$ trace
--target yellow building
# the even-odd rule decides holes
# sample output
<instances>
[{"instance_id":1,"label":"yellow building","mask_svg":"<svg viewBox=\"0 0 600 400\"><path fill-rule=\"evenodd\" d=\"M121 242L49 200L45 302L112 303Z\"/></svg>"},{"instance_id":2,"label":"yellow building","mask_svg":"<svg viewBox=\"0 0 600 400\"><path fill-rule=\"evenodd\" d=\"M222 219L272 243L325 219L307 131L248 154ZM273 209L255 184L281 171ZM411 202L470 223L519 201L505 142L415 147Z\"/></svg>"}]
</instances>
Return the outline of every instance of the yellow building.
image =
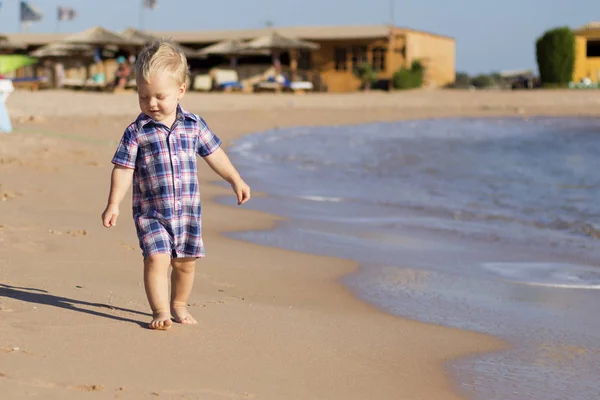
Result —
<instances>
[{"instance_id":1,"label":"yellow building","mask_svg":"<svg viewBox=\"0 0 600 400\"><path fill-rule=\"evenodd\" d=\"M573 77L573 81L578 82L585 78L589 78L594 82L600 82L600 22L592 22L575 31L575 65Z\"/></svg>"},{"instance_id":2,"label":"yellow building","mask_svg":"<svg viewBox=\"0 0 600 400\"><path fill-rule=\"evenodd\" d=\"M322 86L331 92L345 92L358 90L362 84L353 74L354 67L366 62L370 63L377 72L380 79L389 79L403 66L409 67L414 60L420 60L425 67L424 86L443 86L453 83L455 79L455 39L446 36L404 28L381 25L368 26L332 26L278 27L274 30L281 35L311 41L320 45L320 49L307 52L299 52L298 67L303 70L309 70L317 74ZM273 28L218 31L195 31L147 32L155 36L168 37L186 46L198 49L223 40L248 40L269 34ZM33 34L23 33L10 35L13 40L26 43L33 48L62 39L66 34Z\"/></svg>"}]
</instances>

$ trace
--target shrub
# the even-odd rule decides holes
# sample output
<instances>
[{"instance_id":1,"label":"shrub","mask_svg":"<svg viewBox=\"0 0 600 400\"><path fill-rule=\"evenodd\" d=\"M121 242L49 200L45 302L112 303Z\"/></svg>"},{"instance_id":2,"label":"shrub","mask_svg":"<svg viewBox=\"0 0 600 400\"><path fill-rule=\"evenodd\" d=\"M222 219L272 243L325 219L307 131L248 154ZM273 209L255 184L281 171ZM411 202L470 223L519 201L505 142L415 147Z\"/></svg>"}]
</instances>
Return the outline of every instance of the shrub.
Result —
<instances>
[{"instance_id":1,"label":"shrub","mask_svg":"<svg viewBox=\"0 0 600 400\"><path fill-rule=\"evenodd\" d=\"M424 73L425 73L425 68L419 60L415 60L412 64L410 69L403 67L398 71L394 74L392 79L394 88L399 89L409 89L418 88L422 86Z\"/></svg>"},{"instance_id":2,"label":"shrub","mask_svg":"<svg viewBox=\"0 0 600 400\"><path fill-rule=\"evenodd\" d=\"M536 46L536 56L542 84L551 86L568 84L572 79L575 61L575 36L571 29L567 27L560 27L545 32L543 36L537 39Z\"/></svg>"}]
</instances>

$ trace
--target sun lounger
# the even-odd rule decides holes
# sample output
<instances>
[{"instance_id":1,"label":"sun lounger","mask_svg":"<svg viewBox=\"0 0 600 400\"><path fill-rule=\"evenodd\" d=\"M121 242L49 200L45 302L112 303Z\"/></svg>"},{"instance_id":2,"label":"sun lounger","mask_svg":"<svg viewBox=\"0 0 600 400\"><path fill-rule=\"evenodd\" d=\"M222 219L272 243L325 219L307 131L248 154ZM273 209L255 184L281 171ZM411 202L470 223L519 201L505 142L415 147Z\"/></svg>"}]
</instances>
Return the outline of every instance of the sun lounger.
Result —
<instances>
[{"instance_id":1,"label":"sun lounger","mask_svg":"<svg viewBox=\"0 0 600 400\"><path fill-rule=\"evenodd\" d=\"M288 87L293 91L312 91L314 88L314 84L313 86L312 82L306 81L297 81L293 82L289 82Z\"/></svg>"},{"instance_id":2,"label":"sun lounger","mask_svg":"<svg viewBox=\"0 0 600 400\"><path fill-rule=\"evenodd\" d=\"M39 90L41 84L45 83L49 80L45 77L31 77L27 78L13 78L12 81L15 89L28 89L32 91L36 91Z\"/></svg>"},{"instance_id":3,"label":"sun lounger","mask_svg":"<svg viewBox=\"0 0 600 400\"><path fill-rule=\"evenodd\" d=\"M243 85L239 81L237 71L234 70L218 69L213 71L215 87L220 90L228 91L237 90L243 90Z\"/></svg>"},{"instance_id":4,"label":"sun lounger","mask_svg":"<svg viewBox=\"0 0 600 400\"><path fill-rule=\"evenodd\" d=\"M198 91L208 91L212 90L213 81L210 75L208 74L199 74L194 77L192 89Z\"/></svg>"},{"instance_id":5,"label":"sun lounger","mask_svg":"<svg viewBox=\"0 0 600 400\"><path fill-rule=\"evenodd\" d=\"M267 81L258 82L255 86L256 91L291 91L297 93L303 93L306 91L312 91L314 88L312 82L306 81L289 81L284 75L279 75L277 78L270 76Z\"/></svg>"},{"instance_id":6,"label":"sun lounger","mask_svg":"<svg viewBox=\"0 0 600 400\"><path fill-rule=\"evenodd\" d=\"M61 83L62 83L62 87L67 88L71 88L75 89L79 88L79 89L84 87L86 82L85 79L75 78L64 78Z\"/></svg>"}]
</instances>

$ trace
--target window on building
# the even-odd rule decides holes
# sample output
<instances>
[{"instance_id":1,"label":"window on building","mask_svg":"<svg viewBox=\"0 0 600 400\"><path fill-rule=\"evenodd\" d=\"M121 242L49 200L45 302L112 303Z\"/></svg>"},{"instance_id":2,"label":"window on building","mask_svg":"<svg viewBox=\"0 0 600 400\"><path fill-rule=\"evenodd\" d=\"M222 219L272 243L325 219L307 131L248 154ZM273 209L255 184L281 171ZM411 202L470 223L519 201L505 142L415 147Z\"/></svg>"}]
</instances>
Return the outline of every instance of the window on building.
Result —
<instances>
[{"instance_id":1,"label":"window on building","mask_svg":"<svg viewBox=\"0 0 600 400\"><path fill-rule=\"evenodd\" d=\"M387 50L385 48L381 47L377 47L372 50L372 66L374 70L378 72L385 71L386 67L386 54Z\"/></svg>"},{"instance_id":2,"label":"window on building","mask_svg":"<svg viewBox=\"0 0 600 400\"><path fill-rule=\"evenodd\" d=\"M587 43L587 50L586 48L587 57L600 57L600 41L598 40L588 40Z\"/></svg>"},{"instance_id":3,"label":"window on building","mask_svg":"<svg viewBox=\"0 0 600 400\"><path fill-rule=\"evenodd\" d=\"M347 49L345 48L337 47L339 48L335 48L334 58L335 62L335 70L340 71L345 71L348 69L347 64Z\"/></svg>"},{"instance_id":4,"label":"window on building","mask_svg":"<svg viewBox=\"0 0 600 400\"><path fill-rule=\"evenodd\" d=\"M311 51L307 50L299 50L298 55L298 69L303 70L311 70L312 68L312 55Z\"/></svg>"},{"instance_id":5,"label":"window on building","mask_svg":"<svg viewBox=\"0 0 600 400\"><path fill-rule=\"evenodd\" d=\"M357 68L361 65L366 62L368 62L367 53L367 48L364 46L354 46L356 47L352 47L352 66L353 70Z\"/></svg>"}]
</instances>

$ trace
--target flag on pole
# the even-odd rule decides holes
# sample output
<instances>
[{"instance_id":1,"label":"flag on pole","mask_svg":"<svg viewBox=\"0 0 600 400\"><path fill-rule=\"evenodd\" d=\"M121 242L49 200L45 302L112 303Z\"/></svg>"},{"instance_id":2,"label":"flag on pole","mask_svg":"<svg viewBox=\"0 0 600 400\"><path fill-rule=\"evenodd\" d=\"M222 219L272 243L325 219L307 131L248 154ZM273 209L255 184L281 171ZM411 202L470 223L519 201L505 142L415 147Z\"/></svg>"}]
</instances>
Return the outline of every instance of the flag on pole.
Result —
<instances>
[{"instance_id":1,"label":"flag on pole","mask_svg":"<svg viewBox=\"0 0 600 400\"><path fill-rule=\"evenodd\" d=\"M155 9L157 6L157 0L143 0L143 7L146 8L151 9Z\"/></svg>"},{"instance_id":2,"label":"flag on pole","mask_svg":"<svg viewBox=\"0 0 600 400\"><path fill-rule=\"evenodd\" d=\"M61 7L59 6L57 10L57 17L58 21L71 21L77 18L77 13L75 9L68 7Z\"/></svg>"},{"instance_id":3,"label":"flag on pole","mask_svg":"<svg viewBox=\"0 0 600 400\"><path fill-rule=\"evenodd\" d=\"M29 22L35 22L43 20L43 14L35 7L25 1L20 1L20 20L22 23Z\"/></svg>"}]
</instances>

